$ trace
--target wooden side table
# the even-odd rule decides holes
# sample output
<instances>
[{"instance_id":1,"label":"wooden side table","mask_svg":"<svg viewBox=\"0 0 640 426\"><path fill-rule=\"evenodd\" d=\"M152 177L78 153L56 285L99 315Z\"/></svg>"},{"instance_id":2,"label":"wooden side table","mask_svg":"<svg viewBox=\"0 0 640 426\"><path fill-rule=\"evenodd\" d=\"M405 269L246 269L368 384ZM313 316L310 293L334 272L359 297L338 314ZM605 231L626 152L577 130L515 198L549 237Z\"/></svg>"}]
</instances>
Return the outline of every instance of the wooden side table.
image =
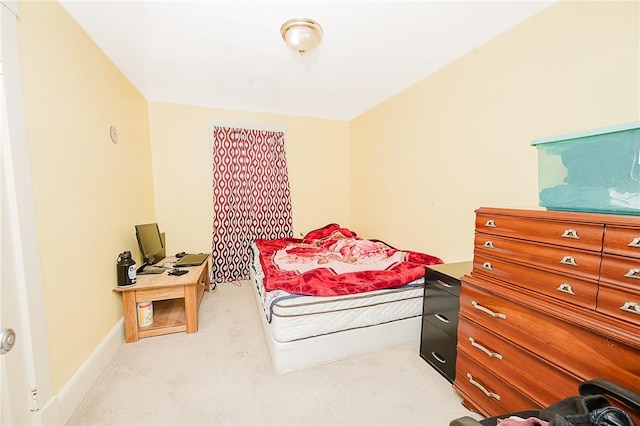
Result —
<instances>
[{"instance_id":1,"label":"wooden side table","mask_svg":"<svg viewBox=\"0 0 640 426\"><path fill-rule=\"evenodd\" d=\"M125 339L127 343L136 342L141 338L179 332L194 333L198 331L198 310L205 291L210 289L208 259L200 265L192 267L184 268L189 273L179 276L168 275L168 270L161 274L138 275L136 284L128 288L117 288L113 291L121 293L123 302L123 312L125 324ZM146 326L138 326L137 307L138 302L153 302L153 323Z\"/></svg>"}]
</instances>

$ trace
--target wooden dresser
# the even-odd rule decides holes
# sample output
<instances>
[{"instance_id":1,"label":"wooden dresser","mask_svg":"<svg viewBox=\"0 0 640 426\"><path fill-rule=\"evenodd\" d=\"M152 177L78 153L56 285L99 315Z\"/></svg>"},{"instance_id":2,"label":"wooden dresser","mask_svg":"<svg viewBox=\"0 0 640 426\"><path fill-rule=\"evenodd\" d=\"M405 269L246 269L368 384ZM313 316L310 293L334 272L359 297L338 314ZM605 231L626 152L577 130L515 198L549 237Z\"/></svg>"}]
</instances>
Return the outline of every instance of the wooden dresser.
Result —
<instances>
[{"instance_id":1,"label":"wooden dresser","mask_svg":"<svg viewBox=\"0 0 640 426\"><path fill-rule=\"evenodd\" d=\"M462 277L455 388L463 398L466 407L487 416L547 406L565 397L577 394L578 383L586 379L605 378L640 393L640 217L616 215L516 209L481 208L476 211L474 261L472 273Z\"/></svg>"}]
</instances>

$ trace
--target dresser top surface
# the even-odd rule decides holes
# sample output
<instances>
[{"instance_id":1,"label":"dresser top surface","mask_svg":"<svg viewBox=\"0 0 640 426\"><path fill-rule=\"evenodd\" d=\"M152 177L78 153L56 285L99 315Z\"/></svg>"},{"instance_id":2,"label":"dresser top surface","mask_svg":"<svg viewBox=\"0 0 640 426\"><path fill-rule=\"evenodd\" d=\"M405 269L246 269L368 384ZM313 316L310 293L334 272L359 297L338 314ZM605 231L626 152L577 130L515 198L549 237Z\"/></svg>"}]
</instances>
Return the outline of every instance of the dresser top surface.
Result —
<instances>
[{"instance_id":1,"label":"dresser top surface","mask_svg":"<svg viewBox=\"0 0 640 426\"><path fill-rule=\"evenodd\" d=\"M533 208L527 209L488 207L481 207L476 210L476 214L510 216L521 218L538 219L561 221L565 222L569 221L577 223L618 225L623 226L640 226L640 216L636 215L627 215L604 213L593 213L566 211L539 209Z\"/></svg>"}]
</instances>

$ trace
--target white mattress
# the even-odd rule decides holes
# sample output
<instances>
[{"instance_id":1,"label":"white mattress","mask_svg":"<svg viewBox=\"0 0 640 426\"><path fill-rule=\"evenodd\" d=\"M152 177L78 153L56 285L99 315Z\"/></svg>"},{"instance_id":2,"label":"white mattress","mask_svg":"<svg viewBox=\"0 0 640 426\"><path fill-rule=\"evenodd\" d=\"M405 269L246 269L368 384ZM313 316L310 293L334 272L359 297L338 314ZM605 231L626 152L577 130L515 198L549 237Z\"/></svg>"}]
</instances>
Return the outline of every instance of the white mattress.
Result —
<instances>
[{"instance_id":1,"label":"white mattress","mask_svg":"<svg viewBox=\"0 0 640 426\"><path fill-rule=\"evenodd\" d=\"M365 328L421 316L424 277L400 288L386 289L351 295L324 297L294 295L280 290L266 292L263 286L264 274L262 270L257 246L252 244L253 257L252 274L258 298L261 304L271 337L277 342L288 342L350 330ZM419 334L415 337L419 339Z\"/></svg>"}]
</instances>

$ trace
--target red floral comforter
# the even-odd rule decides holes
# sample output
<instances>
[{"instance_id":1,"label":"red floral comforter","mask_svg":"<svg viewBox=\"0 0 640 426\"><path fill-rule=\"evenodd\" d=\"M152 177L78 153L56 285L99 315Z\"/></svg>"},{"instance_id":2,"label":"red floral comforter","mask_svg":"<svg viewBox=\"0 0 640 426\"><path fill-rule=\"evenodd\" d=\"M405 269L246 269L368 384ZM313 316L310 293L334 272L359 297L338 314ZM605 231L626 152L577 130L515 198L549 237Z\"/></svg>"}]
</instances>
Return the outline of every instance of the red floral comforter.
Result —
<instances>
[{"instance_id":1,"label":"red floral comforter","mask_svg":"<svg viewBox=\"0 0 640 426\"><path fill-rule=\"evenodd\" d=\"M388 288L400 287L422 277L425 265L444 263L439 258L418 252L397 250L380 241L361 239L353 232L336 224L330 224L324 227L309 233L302 239L289 238L272 240L257 239L256 244L260 252L260 262L265 275L263 283L267 292L279 289L295 294L319 296L332 296L359 293Z\"/></svg>"}]
</instances>

